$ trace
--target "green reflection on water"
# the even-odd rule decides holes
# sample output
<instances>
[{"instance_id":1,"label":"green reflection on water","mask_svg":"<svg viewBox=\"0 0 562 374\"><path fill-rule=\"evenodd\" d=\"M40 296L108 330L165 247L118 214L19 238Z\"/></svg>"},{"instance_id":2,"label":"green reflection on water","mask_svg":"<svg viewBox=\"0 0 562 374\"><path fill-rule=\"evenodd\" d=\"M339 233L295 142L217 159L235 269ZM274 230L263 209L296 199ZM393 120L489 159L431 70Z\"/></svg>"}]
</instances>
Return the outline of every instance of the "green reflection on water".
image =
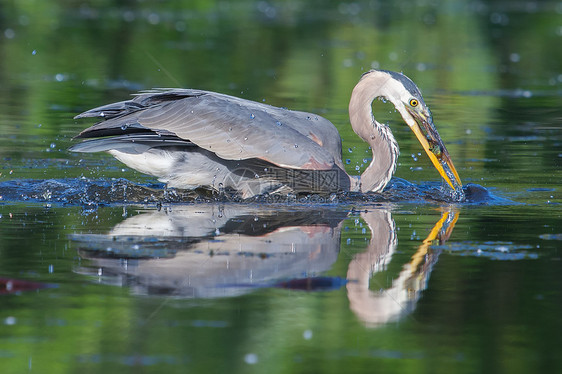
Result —
<instances>
[{"instance_id":1,"label":"green reflection on water","mask_svg":"<svg viewBox=\"0 0 562 374\"><path fill-rule=\"evenodd\" d=\"M557 214L546 215L535 207L490 210L484 207L463 209L449 240L429 253L439 256L429 276L426 289L412 311L395 322L370 327L352 308L349 288L325 292L308 292L270 288L253 288L243 296L205 299L168 296L142 296L132 277L120 287L100 283L102 275L87 275L79 270L97 263L77 254L78 245L69 239L68 234L85 233L104 234L127 217L134 218L147 209L113 207L87 213L78 208L52 208L6 205L0 208L0 244L4 260L0 269L3 276L55 283L58 287L3 296L0 347L7 372L16 372L30 362L37 369L50 368L53 372L141 367L150 371L168 370L177 371L184 366L196 371L225 370L245 372L250 369L245 361L258 360L254 369L275 368L281 372L349 370L360 372L375 361L390 370L417 371L421 367L438 365L444 369L470 372L484 370L504 371L518 365L534 371L541 365L557 365L560 294L556 240L538 240L542 234L556 232ZM401 270L415 253L439 217L439 212L430 207L403 205L391 214L396 224L397 248L386 266L375 271L370 288L374 295L381 288L389 289ZM342 223L341 248L329 274L345 277L354 258L366 251L372 238L366 222L360 215L353 214ZM486 246L511 247L507 252L518 253L517 246L537 255L521 259L515 256L492 261L477 249ZM325 209L324 216L336 213L335 208ZM256 215L265 208L253 207ZM382 207L370 207L376 213ZM456 252L460 245L466 252Z\"/></svg>"}]
</instances>

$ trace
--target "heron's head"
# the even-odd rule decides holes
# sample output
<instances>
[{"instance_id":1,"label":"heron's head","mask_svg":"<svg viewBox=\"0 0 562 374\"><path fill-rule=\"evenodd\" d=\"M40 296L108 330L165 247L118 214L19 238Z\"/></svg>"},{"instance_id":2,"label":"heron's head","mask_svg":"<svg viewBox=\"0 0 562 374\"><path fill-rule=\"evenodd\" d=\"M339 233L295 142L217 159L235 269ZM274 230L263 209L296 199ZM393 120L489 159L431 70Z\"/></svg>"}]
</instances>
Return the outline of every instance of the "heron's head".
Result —
<instances>
[{"instance_id":1,"label":"heron's head","mask_svg":"<svg viewBox=\"0 0 562 374\"><path fill-rule=\"evenodd\" d=\"M406 76L402 74L394 72L382 70L373 70L364 74L363 79L368 75L375 77L379 86L379 94L392 102L401 115L404 120L414 133L429 157L435 167L443 178L453 189L462 188L462 184L459 176L454 166L447 150L438 132L433 123L433 119L430 111L423 99L419 88Z\"/></svg>"}]
</instances>

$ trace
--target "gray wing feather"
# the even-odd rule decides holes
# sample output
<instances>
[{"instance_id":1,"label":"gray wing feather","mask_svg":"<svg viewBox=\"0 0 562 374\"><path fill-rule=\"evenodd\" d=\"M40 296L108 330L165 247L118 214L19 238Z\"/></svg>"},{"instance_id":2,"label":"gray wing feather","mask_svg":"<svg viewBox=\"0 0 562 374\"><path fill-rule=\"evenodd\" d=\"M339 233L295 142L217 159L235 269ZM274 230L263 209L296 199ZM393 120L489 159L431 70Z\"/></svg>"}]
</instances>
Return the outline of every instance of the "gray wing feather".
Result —
<instances>
[{"instance_id":1,"label":"gray wing feather","mask_svg":"<svg viewBox=\"0 0 562 374\"><path fill-rule=\"evenodd\" d=\"M261 159L283 167L309 169L330 169L334 164L341 167L341 140L335 127L327 120L314 114L292 111L230 96L200 90L160 90L137 95L133 100L108 105L93 109L76 117L103 117L103 121L85 130L78 136L83 138L110 135L120 133L151 130L161 135L174 135L212 152L223 159L238 160L253 158Z\"/></svg>"},{"instance_id":2,"label":"gray wing feather","mask_svg":"<svg viewBox=\"0 0 562 374\"><path fill-rule=\"evenodd\" d=\"M130 134L108 137L89 139L74 145L68 149L72 152L78 152L89 153L116 150L124 153L135 154L140 154L145 152L154 147L183 147L190 146L195 147L194 143L172 136L160 136L154 133L141 133L137 134Z\"/></svg>"}]
</instances>

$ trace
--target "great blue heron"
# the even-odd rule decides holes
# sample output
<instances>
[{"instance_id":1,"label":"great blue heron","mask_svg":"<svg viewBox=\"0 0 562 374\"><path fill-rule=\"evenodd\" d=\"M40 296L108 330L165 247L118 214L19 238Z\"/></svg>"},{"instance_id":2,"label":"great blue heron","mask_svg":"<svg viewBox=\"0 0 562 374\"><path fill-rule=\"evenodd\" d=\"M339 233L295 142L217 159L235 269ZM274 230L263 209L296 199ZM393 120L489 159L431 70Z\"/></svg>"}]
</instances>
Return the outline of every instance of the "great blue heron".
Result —
<instances>
[{"instance_id":1,"label":"great blue heron","mask_svg":"<svg viewBox=\"0 0 562 374\"><path fill-rule=\"evenodd\" d=\"M218 93L192 89L157 89L138 94L131 100L110 104L86 111L74 118L99 117L102 121L82 131L76 138L94 138L72 146L69 150L77 152L91 152L106 151L133 169L155 176L170 187L189 189L200 187L215 189L233 189L241 193L244 198L267 192L284 192L381 191L389 181L396 168L399 151L398 145L389 127L374 120L371 104L375 98L382 98L392 102L406 123L414 133L439 173L454 190L462 189L460 178L434 125L432 117L417 86L403 74L382 70L371 70L363 75L353 90L349 105L350 120L353 130L372 148L372 161L360 177L348 175L345 171L341 155L341 139L337 130L331 122L315 114L289 110Z\"/></svg>"}]
</instances>

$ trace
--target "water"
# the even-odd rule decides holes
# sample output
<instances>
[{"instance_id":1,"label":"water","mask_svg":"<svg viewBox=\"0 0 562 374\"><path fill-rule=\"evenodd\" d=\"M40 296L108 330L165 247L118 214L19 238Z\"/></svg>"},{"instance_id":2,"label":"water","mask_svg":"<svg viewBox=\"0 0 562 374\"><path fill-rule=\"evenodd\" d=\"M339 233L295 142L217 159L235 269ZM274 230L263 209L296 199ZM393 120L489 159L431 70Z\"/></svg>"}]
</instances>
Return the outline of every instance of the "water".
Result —
<instances>
[{"instance_id":1,"label":"water","mask_svg":"<svg viewBox=\"0 0 562 374\"><path fill-rule=\"evenodd\" d=\"M81 5L62 7L44 0L36 3L20 2L3 8L0 41L4 61L0 69L0 362L3 373L40 372L370 372L375 368L384 372L559 372L562 366L559 355L562 305L560 276L561 130L560 4L554 2L480 3L445 2L393 5L378 1L348 3L270 2L209 2L182 6L139 2L103 7ZM363 172L371 151L349 130L347 114L348 95L362 72L372 67L406 72L420 87L467 192L467 201L453 204L441 191L441 181L414 137L388 103L374 102L375 117L391 126L402 150L397 171L387 190L378 195L311 196L280 200L263 197L247 202L207 193L167 190L155 180L127 168L106 154L70 154L71 138L92 122L71 119L91 107L125 99L136 90L176 86L208 89L288 108L310 111L330 119L341 132L348 174Z\"/></svg>"}]
</instances>

